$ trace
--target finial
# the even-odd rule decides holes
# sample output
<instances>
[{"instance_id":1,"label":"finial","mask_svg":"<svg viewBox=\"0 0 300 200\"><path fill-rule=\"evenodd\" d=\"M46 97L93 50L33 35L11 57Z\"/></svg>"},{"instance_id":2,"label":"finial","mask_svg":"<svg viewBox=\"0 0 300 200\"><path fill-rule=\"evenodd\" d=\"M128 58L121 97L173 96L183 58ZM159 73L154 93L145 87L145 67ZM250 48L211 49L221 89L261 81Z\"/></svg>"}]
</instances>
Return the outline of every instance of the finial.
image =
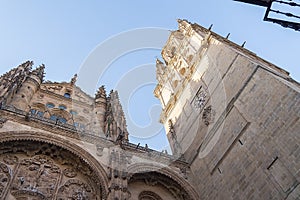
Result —
<instances>
[{"instance_id":1,"label":"finial","mask_svg":"<svg viewBox=\"0 0 300 200\"><path fill-rule=\"evenodd\" d=\"M95 97L97 98L95 99L102 97L102 98L106 98L106 93L105 86L103 85L101 86L100 86L97 92Z\"/></svg>"},{"instance_id":2,"label":"finial","mask_svg":"<svg viewBox=\"0 0 300 200\"><path fill-rule=\"evenodd\" d=\"M212 29L213 25L212 23L208 29L210 31Z\"/></svg>"},{"instance_id":3,"label":"finial","mask_svg":"<svg viewBox=\"0 0 300 200\"><path fill-rule=\"evenodd\" d=\"M119 95L117 90L115 91L114 92L114 98L119 100Z\"/></svg>"},{"instance_id":4,"label":"finial","mask_svg":"<svg viewBox=\"0 0 300 200\"><path fill-rule=\"evenodd\" d=\"M46 65L42 64L34 70L33 69L32 74L38 76L41 80L42 81L44 77L44 72L45 66Z\"/></svg>"},{"instance_id":5,"label":"finial","mask_svg":"<svg viewBox=\"0 0 300 200\"><path fill-rule=\"evenodd\" d=\"M77 80L77 74L75 74L71 80L70 84L71 82L71 85L75 85L75 84Z\"/></svg>"},{"instance_id":6,"label":"finial","mask_svg":"<svg viewBox=\"0 0 300 200\"><path fill-rule=\"evenodd\" d=\"M27 61L23 63L19 66L22 67L23 67L25 71L30 71L34 63L32 62L34 61Z\"/></svg>"}]
</instances>

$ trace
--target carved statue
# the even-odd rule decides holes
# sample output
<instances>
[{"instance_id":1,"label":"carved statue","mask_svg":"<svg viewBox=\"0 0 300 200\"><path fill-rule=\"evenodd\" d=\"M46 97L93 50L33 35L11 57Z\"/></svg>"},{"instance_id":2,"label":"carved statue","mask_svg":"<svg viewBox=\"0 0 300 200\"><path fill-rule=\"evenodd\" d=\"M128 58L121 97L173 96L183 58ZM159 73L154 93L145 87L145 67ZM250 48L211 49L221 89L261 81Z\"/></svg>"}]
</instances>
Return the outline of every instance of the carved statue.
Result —
<instances>
[{"instance_id":1,"label":"carved statue","mask_svg":"<svg viewBox=\"0 0 300 200\"><path fill-rule=\"evenodd\" d=\"M111 137L111 126L113 121L112 110L111 103L108 103L107 107L106 120L106 124L105 131L106 137Z\"/></svg>"},{"instance_id":2,"label":"carved statue","mask_svg":"<svg viewBox=\"0 0 300 200\"><path fill-rule=\"evenodd\" d=\"M173 123L171 119L168 121L169 127L169 133L171 134L171 138L174 140L177 140L177 137L175 132Z\"/></svg>"},{"instance_id":3,"label":"carved statue","mask_svg":"<svg viewBox=\"0 0 300 200\"><path fill-rule=\"evenodd\" d=\"M77 74L75 74L71 80L70 84L71 82L71 85L75 85L75 84L77 80Z\"/></svg>"}]
</instances>

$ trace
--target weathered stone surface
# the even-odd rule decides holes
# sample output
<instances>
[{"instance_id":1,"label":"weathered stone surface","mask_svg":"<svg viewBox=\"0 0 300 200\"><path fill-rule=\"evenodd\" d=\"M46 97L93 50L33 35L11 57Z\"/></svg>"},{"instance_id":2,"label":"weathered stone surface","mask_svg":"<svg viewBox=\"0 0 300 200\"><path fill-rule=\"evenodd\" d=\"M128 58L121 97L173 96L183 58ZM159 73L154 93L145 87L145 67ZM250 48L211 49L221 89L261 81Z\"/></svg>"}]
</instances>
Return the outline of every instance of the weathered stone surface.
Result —
<instances>
[{"instance_id":1,"label":"weathered stone surface","mask_svg":"<svg viewBox=\"0 0 300 200\"><path fill-rule=\"evenodd\" d=\"M191 64L187 69L190 78L183 84L177 86L182 90L175 91L176 101L170 101L165 104L173 109L162 111L161 120L164 124L169 120L174 121L174 131L179 139L177 145L181 146L181 153L188 160L191 170L192 184L197 186L200 199L299 199L300 167L300 85L289 77L287 72L258 57L253 53L202 27L182 20L179 29L184 35L183 41L194 41L194 38L201 38L201 45L196 48L197 56L193 57ZM179 66L178 60L187 59L185 55L179 49L183 43L174 46L171 36L162 52L163 58L167 58L165 54L172 44L176 51L174 56L176 60L171 58L172 65ZM197 97L197 91L204 85L207 89L207 96L205 102L203 99L203 109L194 108L192 103ZM170 67L166 59L167 70L178 70ZM163 80L160 85L164 86ZM187 43L185 49L189 48Z\"/></svg>"}]
</instances>

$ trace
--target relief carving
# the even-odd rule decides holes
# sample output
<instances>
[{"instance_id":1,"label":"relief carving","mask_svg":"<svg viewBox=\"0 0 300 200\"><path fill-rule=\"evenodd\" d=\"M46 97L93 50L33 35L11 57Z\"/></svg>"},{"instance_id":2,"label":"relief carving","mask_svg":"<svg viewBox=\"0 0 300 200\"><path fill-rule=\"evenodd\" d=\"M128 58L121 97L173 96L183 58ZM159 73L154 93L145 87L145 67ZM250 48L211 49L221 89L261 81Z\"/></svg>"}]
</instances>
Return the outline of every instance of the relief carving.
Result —
<instances>
[{"instance_id":1,"label":"relief carving","mask_svg":"<svg viewBox=\"0 0 300 200\"><path fill-rule=\"evenodd\" d=\"M8 120L5 118L0 117L0 127L1 129L4 125L4 123Z\"/></svg>"},{"instance_id":2,"label":"relief carving","mask_svg":"<svg viewBox=\"0 0 300 200\"><path fill-rule=\"evenodd\" d=\"M11 179L11 173L9 167L4 164L5 163L0 163L0 197L3 197L4 194L10 179Z\"/></svg>"},{"instance_id":3,"label":"relief carving","mask_svg":"<svg viewBox=\"0 0 300 200\"><path fill-rule=\"evenodd\" d=\"M64 86L56 85L57 86L54 85L46 87L46 90L53 92L57 91L61 91L63 87Z\"/></svg>"},{"instance_id":4,"label":"relief carving","mask_svg":"<svg viewBox=\"0 0 300 200\"><path fill-rule=\"evenodd\" d=\"M76 179L70 179L61 187L59 188L58 193L57 199L60 200L72 199L77 200L92 200L96 199L95 196L95 195L89 186L81 181Z\"/></svg>"},{"instance_id":5,"label":"relief carving","mask_svg":"<svg viewBox=\"0 0 300 200\"><path fill-rule=\"evenodd\" d=\"M20 193L27 193L31 195L35 193L40 194L46 198L52 198L60 177L61 171L58 166L54 165L53 161L46 156L42 155L39 155L29 159L23 159L20 163L20 165L16 173L16 175L13 181L11 194L16 195L21 194L16 191L23 191Z\"/></svg>"},{"instance_id":6,"label":"relief carving","mask_svg":"<svg viewBox=\"0 0 300 200\"><path fill-rule=\"evenodd\" d=\"M208 97L208 94L207 93L203 88L202 86L196 94L193 100L194 107L195 107L201 110L205 105L207 101Z\"/></svg>"},{"instance_id":7,"label":"relief carving","mask_svg":"<svg viewBox=\"0 0 300 200\"><path fill-rule=\"evenodd\" d=\"M104 154L103 153L104 148L100 145L97 144L96 147L97 150L96 155L100 157Z\"/></svg>"},{"instance_id":8,"label":"relief carving","mask_svg":"<svg viewBox=\"0 0 300 200\"><path fill-rule=\"evenodd\" d=\"M6 154L8 155L5 155L3 159L4 163L8 164L9 165L13 165L17 163L18 161L18 157L14 155Z\"/></svg>"},{"instance_id":9,"label":"relief carving","mask_svg":"<svg viewBox=\"0 0 300 200\"><path fill-rule=\"evenodd\" d=\"M64 175L69 178L73 178L77 176L77 175L76 171L72 168L66 168L63 172Z\"/></svg>"},{"instance_id":10,"label":"relief carving","mask_svg":"<svg viewBox=\"0 0 300 200\"><path fill-rule=\"evenodd\" d=\"M80 158L74 155L73 153L55 145L34 141L11 141L11 142L0 143L0 159L4 163L0 162L0 199L30 199L34 200L45 199L92 199L90 200L101 199L102 190L102 186L99 179L93 170ZM11 170L8 166L11 165Z\"/></svg>"}]
</instances>

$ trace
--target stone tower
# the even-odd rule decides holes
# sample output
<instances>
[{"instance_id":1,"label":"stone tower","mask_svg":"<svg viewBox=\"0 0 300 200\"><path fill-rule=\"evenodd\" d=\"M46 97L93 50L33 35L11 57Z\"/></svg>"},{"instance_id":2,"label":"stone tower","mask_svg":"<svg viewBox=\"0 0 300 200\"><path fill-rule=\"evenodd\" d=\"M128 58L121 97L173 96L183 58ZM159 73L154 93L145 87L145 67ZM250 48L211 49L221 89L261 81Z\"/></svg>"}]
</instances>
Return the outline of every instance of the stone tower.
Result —
<instances>
[{"instance_id":1,"label":"stone tower","mask_svg":"<svg viewBox=\"0 0 300 200\"><path fill-rule=\"evenodd\" d=\"M28 61L0 76L0 199L10 200L71 199L112 200L188 200L211 199L300 199L300 133L300 85L292 79L286 71L264 60L253 53L221 36L196 24L192 24L185 20L178 20L179 29L172 32L162 52L162 60L157 60L157 86L153 94L160 99L163 108L159 119L165 127L173 155L155 151L148 147L130 143L125 116L116 90L107 93L104 86L100 86L94 97L87 94L76 85L77 74L67 82L53 82L44 80L45 65L41 65L32 70L33 62Z\"/></svg>"},{"instance_id":2,"label":"stone tower","mask_svg":"<svg viewBox=\"0 0 300 200\"><path fill-rule=\"evenodd\" d=\"M253 53L221 36L196 24L192 24L185 20L178 20L179 29L171 33L167 42L162 51L163 61L157 60L157 70L156 74L158 83L154 92L155 96L160 99L163 108L159 120L164 124L173 153L179 157L185 158L191 171L192 178L192 185L196 186L200 199L300 199L300 191L300 85L290 77L288 72L264 60Z\"/></svg>"},{"instance_id":3,"label":"stone tower","mask_svg":"<svg viewBox=\"0 0 300 200\"><path fill-rule=\"evenodd\" d=\"M191 179L187 177L189 170L185 161L171 155L153 150L147 146L143 147L129 142L127 127L124 114L117 91L111 91L107 94L104 86L100 87L93 98L81 90L76 84L77 74L68 82L59 82L44 81L44 64L32 70L33 62L28 61L11 70L0 77L0 199L7 200L28 200L55 199L64 200L69 199L104 200L152 199L156 200L167 199L174 200L179 199L198 200L198 195L194 187L189 183Z\"/></svg>"}]
</instances>

